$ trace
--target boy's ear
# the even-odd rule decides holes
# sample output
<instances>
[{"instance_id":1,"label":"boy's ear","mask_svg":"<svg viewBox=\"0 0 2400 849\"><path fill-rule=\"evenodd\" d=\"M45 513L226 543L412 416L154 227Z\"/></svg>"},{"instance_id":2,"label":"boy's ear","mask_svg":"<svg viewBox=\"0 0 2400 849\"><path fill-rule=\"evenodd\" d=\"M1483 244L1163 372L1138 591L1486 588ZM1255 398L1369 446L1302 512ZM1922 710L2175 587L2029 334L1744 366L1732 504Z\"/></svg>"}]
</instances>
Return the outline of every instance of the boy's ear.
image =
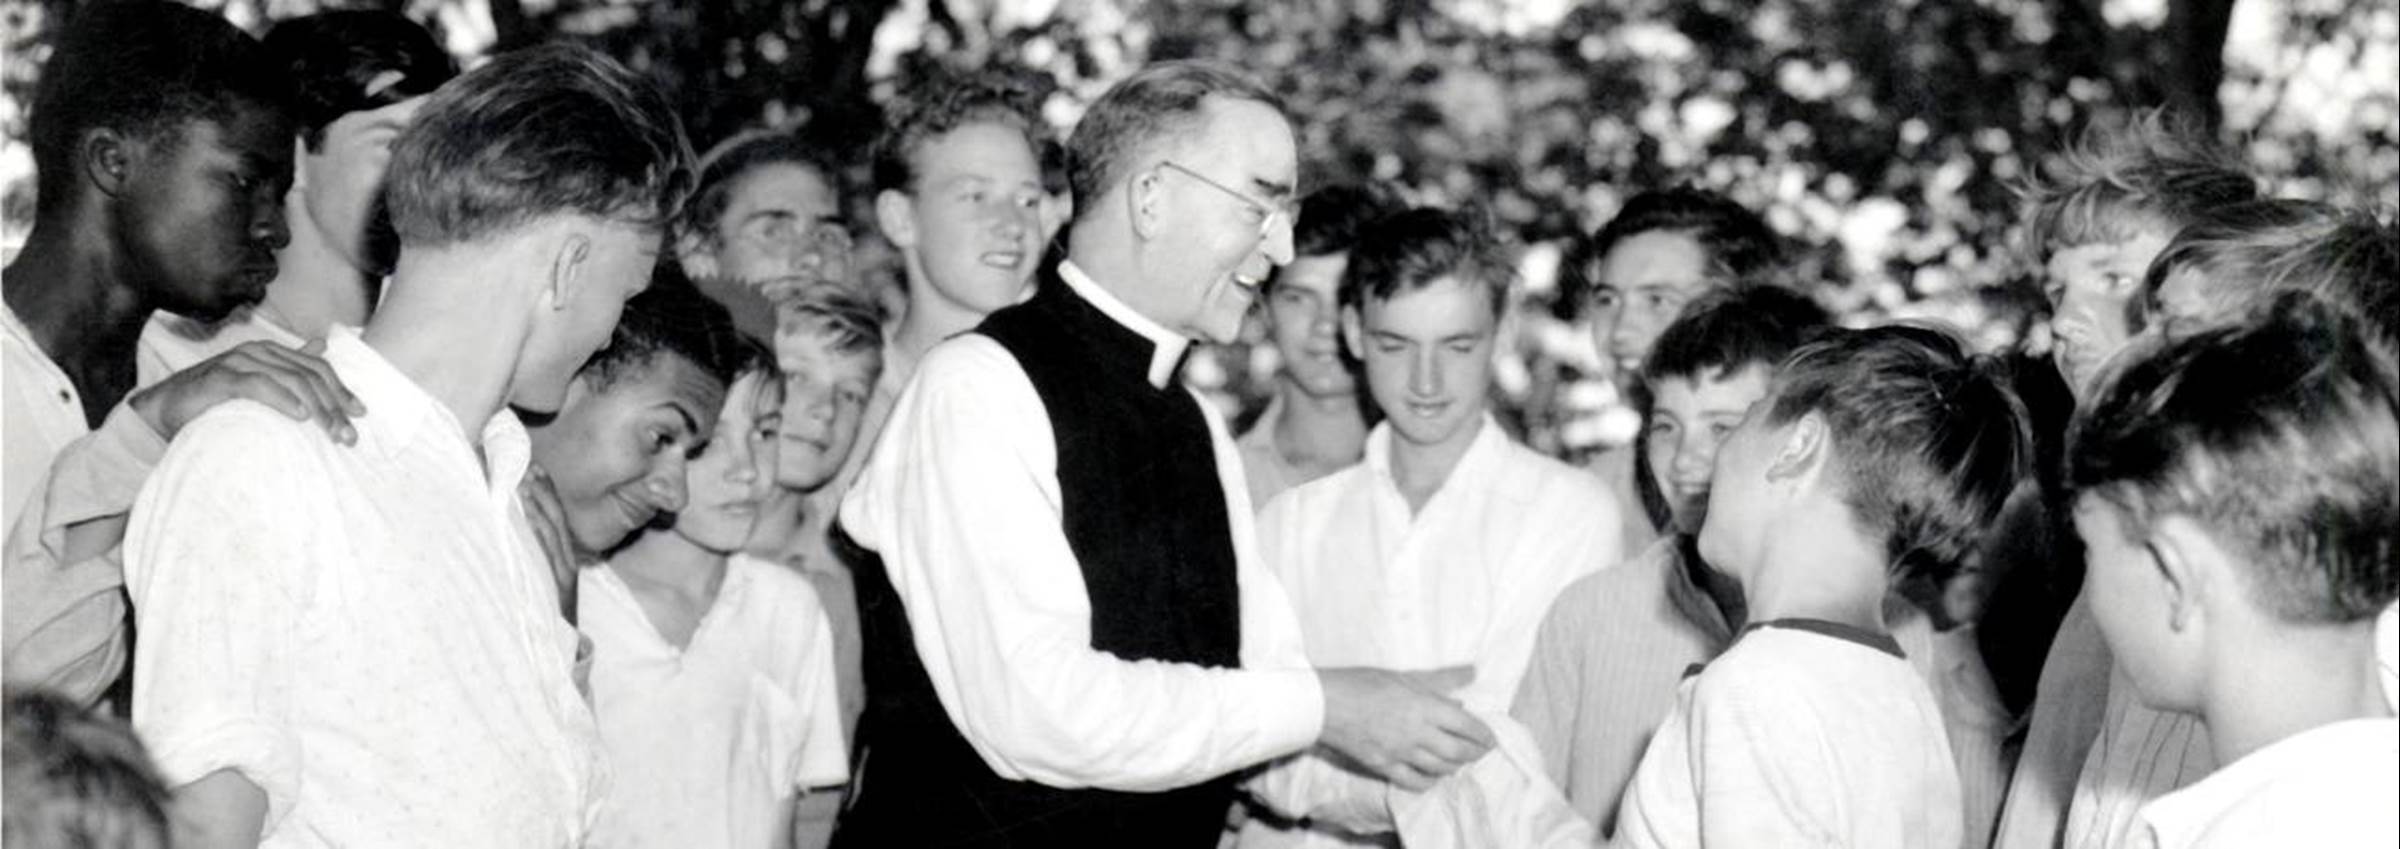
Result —
<instances>
[{"instance_id":1,"label":"boy's ear","mask_svg":"<svg viewBox=\"0 0 2400 849\"><path fill-rule=\"evenodd\" d=\"M1340 333L1343 346L1352 360L1363 362L1363 320L1359 306L1355 304L1340 308Z\"/></svg>"},{"instance_id":2,"label":"boy's ear","mask_svg":"<svg viewBox=\"0 0 2400 849\"><path fill-rule=\"evenodd\" d=\"M914 248L918 241L918 234L915 228L913 198L897 190L887 189L876 194L873 207L879 229L894 246L904 249Z\"/></svg>"},{"instance_id":3,"label":"boy's ear","mask_svg":"<svg viewBox=\"0 0 2400 849\"><path fill-rule=\"evenodd\" d=\"M99 127L85 133L77 150L77 160L84 170L87 178L99 191L112 198L124 194L131 183L136 158L142 153L140 142L113 128Z\"/></svg>"},{"instance_id":4,"label":"boy's ear","mask_svg":"<svg viewBox=\"0 0 2400 849\"><path fill-rule=\"evenodd\" d=\"M2211 598L2220 591L2238 588L2238 584L2225 580L2234 577L2226 572L2234 563L2198 523L2182 515L2167 515L2153 522L2145 543L2167 589L2170 627L2180 635L2201 620L2210 602L2235 600Z\"/></svg>"},{"instance_id":5,"label":"boy's ear","mask_svg":"<svg viewBox=\"0 0 2400 849\"><path fill-rule=\"evenodd\" d=\"M1766 470L1767 480L1782 482L1803 482L1815 476L1822 467L1830 452L1830 426L1820 414L1812 411L1803 415L1791 425L1785 438Z\"/></svg>"},{"instance_id":6,"label":"boy's ear","mask_svg":"<svg viewBox=\"0 0 2400 849\"><path fill-rule=\"evenodd\" d=\"M687 277L694 280L714 279L720 277L720 269L714 251L708 249L708 236L697 232L683 232L672 237L672 248Z\"/></svg>"},{"instance_id":7,"label":"boy's ear","mask_svg":"<svg viewBox=\"0 0 2400 849\"><path fill-rule=\"evenodd\" d=\"M567 229L553 255L544 290L551 310L563 310L571 303L588 277L585 273L591 249L591 235L579 227Z\"/></svg>"},{"instance_id":8,"label":"boy's ear","mask_svg":"<svg viewBox=\"0 0 2400 849\"><path fill-rule=\"evenodd\" d=\"M1128 212L1131 217L1135 234L1143 240L1154 238L1165 230L1165 198L1161 171L1154 167L1131 178L1126 187Z\"/></svg>"}]
</instances>

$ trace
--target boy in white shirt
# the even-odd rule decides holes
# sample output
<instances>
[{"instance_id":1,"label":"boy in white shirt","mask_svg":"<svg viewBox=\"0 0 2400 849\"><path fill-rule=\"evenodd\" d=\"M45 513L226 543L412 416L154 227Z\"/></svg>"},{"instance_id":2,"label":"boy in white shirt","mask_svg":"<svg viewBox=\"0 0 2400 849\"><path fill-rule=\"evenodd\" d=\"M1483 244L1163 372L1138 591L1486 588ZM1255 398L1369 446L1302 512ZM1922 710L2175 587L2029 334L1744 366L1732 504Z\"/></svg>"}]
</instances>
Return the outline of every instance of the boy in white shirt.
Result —
<instances>
[{"instance_id":1,"label":"boy in white shirt","mask_svg":"<svg viewBox=\"0 0 2400 849\"><path fill-rule=\"evenodd\" d=\"M1698 551L1708 564L1736 579L1747 603L1749 621L1726 652L1683 683L1674 708L1649 745L1621 808L1615 845L1639 847L1848 847L1852 849L1952 849L1964 845L1959 782L1934 695L1888 633L1883 610L1892 583L1913 573L1954 570L2028 465L2025 414L2014 394L1949 334L1925 328L1885 327L1834 333L1797 351L1778 371L1770 389L1717 450Z\"/></svg>"},{"instance_id":2,"label":"boy in white shirt","mask_svg":"<svg viewBox=\"0 0 2400 849\"><path fill-rule=\"evenodd\" d=\"M760 849L787 846L794 802L802 792L847 781L847 758L836 704L831 636L823 610L805 577L740 550L773 483L782 381L764 351L758 351L734 382L705 449L687 465L687 500L670 527L643 532L601 566L583 571L579 623L595 644L591 682L595 713L614 779L589 846Z\"/></svg>"},{"instance_id":3,"label":"boy in white shirt","mask_svg":"<svg viewBox=\"0 0 2400 849\"><path fill-rule=\"evenodd\" d=\"M2393 558L2400 497L2400 385L2359 324L2307 294L2287 293L2259 320L2171 341L2119 366L2077 421L2069 456L2077 527L2087 547L2089 602L2103 636L2139 699L2152 708L2196 715L2204 721L2219 770L2141 807L2135 845L2165 847L2389 847L2400 841L2400 737L2375 670L2375 617L2400 594Z\"/></svg>"},{"instance_id":4,"label":"boy in white shirt","mask_svg":"<svg viewBox=\"0 0 2400 849\"><path fill-rule=\"evenodd\" d=\"M1463 704L1495 718L1504 713L1530 655L1541 614L1565 585L1608 564L1617 552L1612 497L1595 478L1513 442L1487 411L1492 352L1513 275L1486 233L1462 214L1417 208L1382 220L1366 231L1352 250L1340 292L1344 341L1363 363L1368 392L1390 415L1368 437L1362 463L1277 495L1260 516L1261 555L1293 599L1310 661L1321 666L1368 665L1401 668L1471 667L1473 680L1457 693ZM1335 759L1312 751L1274 763L1250 785L1254 797L1283 819L1255 818L1242 831L1242 847L1338 847L1395 827L1390 784L1362 776Z\"/></svg>"}]
</instances>

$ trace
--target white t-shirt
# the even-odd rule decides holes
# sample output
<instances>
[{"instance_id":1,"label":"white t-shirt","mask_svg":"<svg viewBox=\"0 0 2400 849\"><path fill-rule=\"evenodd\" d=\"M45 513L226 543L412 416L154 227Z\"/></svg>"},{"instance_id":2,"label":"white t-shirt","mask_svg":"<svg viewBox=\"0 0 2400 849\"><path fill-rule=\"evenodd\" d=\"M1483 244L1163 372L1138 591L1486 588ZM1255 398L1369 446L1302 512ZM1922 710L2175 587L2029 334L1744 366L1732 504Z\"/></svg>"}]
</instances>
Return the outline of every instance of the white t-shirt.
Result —
<instances>
[{"instance_id":1,"label":"white t-shirt","mask_svg":"<svg viewBox=\"0 0 2400 849\"><path fill-rule=\"evenodd\" d=\"M2148 849L2280 849L2291 846L2312 849L2386 849L2400 844L2400 721L2385 717L2342 721L2304 731L2257 750L2186 787L2152 801L2138 812L2141 827L2133 844Z\"/></svg>"},{"instance_id":2,"label":"white t-shirt","mask_svg":"<svg viewBox=\"0 0 2400 849\"><path fill-rule=\"evenodd\" d=\"M679 649L658 635L631 591L609 566L585 568L578 597L579 625L595 645L590 680L594 707L613 779L589 848L654 847L658 849L763 849L770 846L786 812L781 803L806 789L841 784L848 779L847 757L836 698L831 636L824 611L807 580L789 570L743 554L730 558L718 595L685 647Z\"/></svg>"},{"instance_id":3,"label":"white t-shirt","mask_svg":"<svg viewBox=\"0 0 2400 849\"><path fill-rule=\"evenodd\" d=\"M237 771L267 796L262 847L427 847L549 849L579 845L597 808L601 764L593 719L572 677L579 637L559 614L558 587L520 506L517 486L531 458L525 429L505 408L483 423L474 443L451 412L349 331L335 330L325 359L370 412L356 419L357 444L336 445L319 426L244 400L219 405L188 424L174 440L136 501L125 545L126 582L136 613L134 724L169 785L187 784L221 769Z\"/></svg>"},{"instance_id":4,"label":"white t-shirt","mask_svg":"<svg viewBox=\"0 0 2400 849\"><path fill-rule=\"evenodd\" d=\"M1961 790L1939 708L1924 678L1912 668L1889 637L1812 620L1775 620L1750 625L1726 652L1680 686L1676 707L1653 738L1623 800L1614 845L1622 847L1808 849L1956 849L1963 845Z\"/></svg>"}]
</instances>

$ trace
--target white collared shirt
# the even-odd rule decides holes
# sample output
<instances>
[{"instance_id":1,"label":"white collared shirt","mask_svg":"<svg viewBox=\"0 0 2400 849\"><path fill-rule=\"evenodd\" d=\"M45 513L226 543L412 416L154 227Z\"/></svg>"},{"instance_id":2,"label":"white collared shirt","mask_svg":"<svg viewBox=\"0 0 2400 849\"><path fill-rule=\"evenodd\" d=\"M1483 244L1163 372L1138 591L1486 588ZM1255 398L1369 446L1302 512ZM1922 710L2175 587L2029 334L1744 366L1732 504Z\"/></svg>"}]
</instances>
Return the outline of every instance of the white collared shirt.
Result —
<instances>
[{"instance_id":1,"label":"white collared shirt","mask_svg":"<svg viewBox=\"0 0 2400 849\"><path fill-rule=\"evenodd\" d=\"M582 570L578 622L593 641L592 697L613 780L588 849L766 849L789 813L782 804L804 790L846 783L849 764L835 695L832 638L823 609L806 579L785 568L739 553L729 559L717 596L684 647L678 648L660 636L631 590L610 566Z\"/></svg>"},{"instance_id":2,"label":"white collared shirt","mask_svg":"<svg viewBox=\"0 0 2400 849\"><path fill-rule=\"evenodd\" d=\"M68 444L92 430L84 417L79 391L36 341L12 309L0 304L0 400L0 475L0 511L6 528L13 528L39 482L47 475L54 459Z\"/></svg>"},{"instance_id":3,"label":"white collared shirt","mask_svg":"<svg viewBox=\"0 0 2400 849\"><path fill-rule=\"evenodd\" d=\"M2304 731L2259 749L2186 787L2152 801L2139 812L2140 828L2134 845L2150 849L2231 849L2298 847L2313 849L2385 849L2400 844L2400 726L2400 721L2386 717L2342 721Z\"/></svg>"},{"instance_id":4,"label":"white collared shirt","mask_svg":"<svg viewBox=\"0 0 2400 849\"><path fill-rule=\"evenodd\" d=\"M212 324L200 322L161 310L153 313L143 329L137 345L137 385L148 386L202 361L250 341L267 341L293 348L303 347L309 341L265 317L253 306L222 322Z\"/></svg>"},{"instance_id":5,"label":"white collared shirt","mask_svg":"<svg viewBox=\"0 0 2400 849\"><path fill-rule=\"evenodd\" d=\"M932 348L896 405L866 469L842 504L842 526L862 545L878 552L908 612L917 652L950 720L997 775L1057 787L1152 791L1191 785L1301 748L1316 740L1323 718L1322 691L1299 643L1298 627L1280 585L1257 563L1249 503L1237 454L1222 422L1201 402L1225 496L1239 589L1242 669L1128 660L1092 648L1090 600L1080 567L1065 535L1054 433L1041 398L1011 353L990 337L967 333ZM1069 263L1059 275L1085 301L1154 344L1149 373L1153 386L1165 387L1188 341L1133 311Z\"/></svg>"},{"instance_id":6,"label":"white collared shirt","mask_svg":"<svg viewBox=\"0 0 2400 849\"><path fill-rule=\"evenodd\" d=\"M2212 772L2217 765L2206 725L2198 716L2156 710L2141 703L2129 678L2112 664L2105 702L2105 712L2073 791L2065 823L2063 846L2069 849L2124 849L2133 845L2140 829L2138 815L2143 806Z\"/></svg>"},{"instance_id":7,"label":"white collared shirt","mask_svg":"<svg viewBox=\"0 0 2400 849\"><path fill-rule=\"evenodd\" d=\"M1392 475L1393 434L1388 423L1380 425L1366 439L1363 462L1280 494L1260 516L1260 550L1299 610L1310 662L1322 667L1369 666L1409 670L1472 665L1474 680L1454 696L1486 716L1504 715L1526 670L1544 613L1566 586L1615 562L1619 549L1614 498L1593 476L1515 443L1487 413L1471 443L1436 492L1413 513ZM1293 817L1307 816L1353 832L1391 827L1383 808L1390 785L1362 780L1311 754L1272 767L1251 785L1261 801ZM1255 820L1243 834L1243 846L1346 846L1330 834L1279 831Z\"/></svg>"},{"instance_id":8,"label":"white collared shirt","mask_svg":"<svg viewBox=\"0 0 2400 849\"><path fill-rule=\"evenodd\" d=\"M450 412L349 331L331 334L324 359L370 412L356 420L357 445L337 445L318 427L248 401L216 406L183 428L136 501L125 546L127 583L137 613L133 723L171 786L229 768L261 788L269 804L261 846L541 848L577 846L596 808L599 760L593 720L572 679L578 637L558 613L557 587L523 513L517 487L530 459L525 429L504 409L483 424L473 444Z\"/></svg>"}]
</instances>

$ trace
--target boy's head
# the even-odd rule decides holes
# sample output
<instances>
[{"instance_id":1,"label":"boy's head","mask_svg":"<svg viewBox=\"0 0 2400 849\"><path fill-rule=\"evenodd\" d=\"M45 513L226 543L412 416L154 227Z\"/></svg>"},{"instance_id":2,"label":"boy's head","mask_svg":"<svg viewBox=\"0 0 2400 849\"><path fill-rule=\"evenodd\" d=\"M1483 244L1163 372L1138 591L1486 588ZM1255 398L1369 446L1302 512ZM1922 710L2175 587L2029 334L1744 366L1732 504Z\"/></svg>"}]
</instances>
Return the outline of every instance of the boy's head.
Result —
<instances>
[{"instance_id":1,"label":"boy's head","mask_svg":"<svg viewBox=\"0 0 2400 849\"><path fill-rule=\"evenodd\" d=\"M66 232L79 228L102 229L112 266L147 306L207 320L260 300L277 270L275 255L290 239L282 200L293 174L289 86L256 42L216 15L168 2L130 0L86 5L73 13L42 73L29 126L37 170L37 228L48 238L81 240L94 234Z\"/></svg>"},{"instance_id":2,"label":"boy's head","mask_svg":"<svg viewBox=\"0 0 2400 849\"><path fill-rule=\"evenodd\" d=\"M1771 547L1796 535L1828 533L1816 508L1838 503L1851 531L1881 549L1892 577L1946 580L1981 538L2028 466L2031 451L2026 412L2014 392L1952 333L1932 328L1894 325L1861 330L1832 329L1798 349L1779 367L1767 393L1719 448L1698 549L1705 560L1745 580Z\"/></svg>"},{"instance_id":3,"label":"boy's head","mask_svg":"<svg viewBox=\"0 0 2400 849\"><path fill-rule=\"evenodd\" d=\"M2050 160L2042 176L2021 188L2031 259L2039 269L2043 291L2051 307L2053 357L2069 385L2083 390L2103 363L2127 342L2133 329L2130 311L2147 268L2173 236L2227 206L2257 197L2257 183L2226 154L2195 133L2171 129L2162 117L2152 113L2119 126L2097 126Z\"/></svg>"},{"instance_id":4,"label":"boy's head","mask_svg":"<svg viewBox=\"0 0 2400 849\"><path fill-rule=\"evenodd\" d=\"M2183 230L2159 255L2144 278L2136 318L2172 336L2237 321L2264 312L2283 291L2304 291L2364 322L2387 355L2400 344L2400 233L2370 213L2315 202L2286 199L2266 199L2228 206L2206 222Z\"/></svg>"},{"instance_id":5,"label":"boy's head","mask_svg":"<svg viewBox=\"0 0 2400 849\"><path fill-rule=\"evenodd\" d=\"M1045 199L1037 123L1023 105L1025 95L989 73L974 75L944 75L920 84L896 104L890 125L874 149L875 214L882 232L902 253L914 302L947 314L984 315L1018 301L1027 292L1041 260L1046 231L1041 216Z\"/></svg>"},{"instance_id":6,"label":"boy's head","mask_svg":"<svg viewBox=\"0 0 2400 849\"><path fill-rule=\"evenodd\" d=\"M531 315L507 401L535 413L557 410L574 374L608 339L626 301L649 282L664 225L689 182L691 155L673 108L655 87L617 62L586 48L554 44L507 52L444 86L427 99L393 145L386 201L403 250L453 253L516 265L517 276L496 282L492 306Z\"/></svg>"},{"instance_id":7,"label":"boy's head","mask_svg":"<svg viewBox=\"0 0 2400 849\"><path fill-rule=\"evenodd\" d=\"M2075 422L2070 448L2070 481L2077 493L2075 521L2087 551L2091 612L2144 702L2161 709L2197 711L2210 670L2235 659L2237 649L2297 628L2364 627L2398 594L2395 537L2400 535L2400 401L2390 364L2373 355L2359 324L2305 293L2292 292L2253 323L2212 328L2179 340L2152 340L2139 356L2116 367Z\"/></svg>"},{"instance_id":8,"label":"boy's head","mask_svg":"<svg viewBox=\"0 0 2400 849\"><path fill-rule=\"evenodd\" d=\"M397 240L380 204L392 142L430 93L458 74L452 58L424 28L399 15L381 11L347 10L324 12L278 22L263 41L272 62L290 74L301 148L291 198L295 238L316 238L347 264L369 276L387 273L396 257Z\"/></svg>"},{"instance_id":9,"label":"boy's head","mask_svg":"<svg viewBox=\"0 0 2400 849\"><path fill-rule=\"evenodd\" d=\"M607 347L595 354L575 376L555 417L532 431L535 462L552 478L576 543L590 553L606 553L661 514L680 510L686 502L686 464L713 431L731 379L757 347L735 331L725 309L671 276L629 301Z\"/></svg>"},{"instance_id":10,"label":"boy's head","mask_svg":"<svg viewBox=\"0 0 2400 849\"><path fill-rule=\"evenodd\" d=\"M1781 242L1759 216L1722 195L1688 186L1644 192L1631 198L1611 221L1570 248L1562 266L1562 298L1589 317L1594 344L1603 361L1622 374L1636 373L1660 333L1689 301L1712 289L1769 274L1782 259Z\"/></svg>"},{"instance_id":11,"label":"boy's head","mask_svg":"<svg viewBox=\"0 0 2400 849\"><path fill-rule=\"evenodd\" d=\"M1824 309L1805 296L1778 286L1746 285L1712 291L1685 307L1680 317L1663 332L1643 364L1637 396L1645 413L1641 444L1655 486L1671 510L1675 529L1685 534L1697 533L1703 524L1717 446L1737 428L1753 403L1764 397L1776 366L1829 322Z\"/></svg>"},{"instance_id":12,"label":"boy's head","mask_svg":"<svg viewBox=\"0 0 2400 849\"><path fill-rule=\"evenodd\" d=\"M686 464L686 498L684 507L676 512L672 531L703 550L723 554L739 550L749 538L761 506L774 487L784 381L766 350L753 348L730 387L706 447Z\"/></svg>"},{"instance_id":13,"label":"boy's head","mask_svg":"<svg viewBox=\"0 0 2400 849\"><path fill-rule=\"evenodd\" d=\"M822 151L787 131L758 131L736 135L720 143L702 158L697 187L675 226L674 245L685 272L693 278L718 278L749 283L794 276L845 282L850 274L851 234L843 222L838 170Z\"/></svg>"},{"instance_id":14,"label":"boy's head","mask_svg":"<svg viewBox=\"0 0 2400 849\"><path fill-rule=\"evenodd\" d=\"M7 800L0 842L13 847L88 847L92 849L166 849L170 844L169 793L136 736L125 723L87 711L56 694L37 690L7 696L2 763L5 776L0 792Z\"/></svg>"},{"instance_id":15,"label":"boy's head","mask_svg":"<svg viewBox=\"0 0 2400 849\"><path fill-rule=\"evenodd\" d=\"M1362 361L1370 396L1382 408L1396 438L1425 447L1472 437L1483 415L1491 378L1491 361L1514 272L1485 226L1465 214L1419 207L1386 217L1363 232L1352 250L1339 292L1344 340L1353 356Z\"/></svg>"},{"instance_id":16,"label":"boy's head","mask_svg":"<svg viewBox=\"0 0 2400 849\"><path fill-rule=\"evenodd\" d=\"M1302 200L1294 235L1295 259L1276 271L1266 287L1267 326L1287 380L1305 394L1319 398L1351 395L1357 391L1351 365L1342 359L1338 327L1340 287L1351 250L1367 227L1401 208L1373 190L1351 186L1334 186L1312 192Z\"/></svg>"},{"instance_id":17,"label":"boy's head","mask_svg":"<svg viewBox=\"0 0 2400 849\"><path fill-rule=\"evenodd\" d=\"M780 287L775 295L777 322L773 343L774 361L784 380L775 483L787 489L806 492L822 487L838 473L855 447L863 415L882 371L883 315L877 303L846 286L820 281L791 281L798 285Z\"/></svg>"}]
</instances>

